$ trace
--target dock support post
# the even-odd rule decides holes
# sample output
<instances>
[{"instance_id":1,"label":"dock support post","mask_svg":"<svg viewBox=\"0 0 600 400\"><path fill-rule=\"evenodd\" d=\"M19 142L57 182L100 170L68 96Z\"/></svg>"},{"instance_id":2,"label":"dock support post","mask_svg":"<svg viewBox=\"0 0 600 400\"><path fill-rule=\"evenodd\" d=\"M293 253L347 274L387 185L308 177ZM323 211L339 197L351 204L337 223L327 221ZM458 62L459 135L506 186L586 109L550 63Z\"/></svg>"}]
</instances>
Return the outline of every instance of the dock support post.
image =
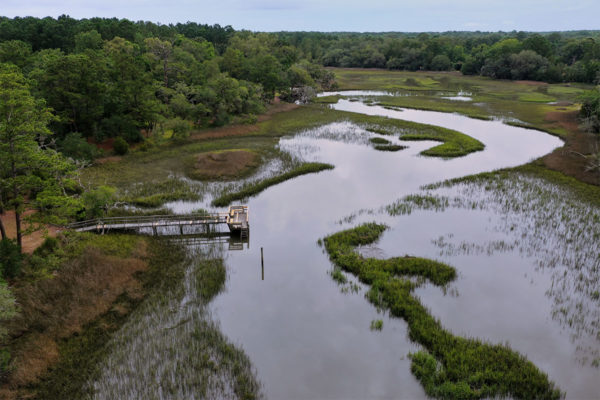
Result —
<instances>
[{"instance_id":1,"label":"dock support post","mask_svg":"<svg viewBox=\"0 0 600 400\"><path fill-rule=\"evenodd\" d=\"M262 279L264 282L264 262L263 249L261 246L261 273Z\"/></svg>"},{"instance_id":2,"label":"dock support post","mask_svg":"<svg viewBox=\"0 0 600 400\"><path fill-rule=\"evenodd\" d=\"M183 225L179 225L180 235L184 236L183 235Z\"/></svg>"}]
</instances>

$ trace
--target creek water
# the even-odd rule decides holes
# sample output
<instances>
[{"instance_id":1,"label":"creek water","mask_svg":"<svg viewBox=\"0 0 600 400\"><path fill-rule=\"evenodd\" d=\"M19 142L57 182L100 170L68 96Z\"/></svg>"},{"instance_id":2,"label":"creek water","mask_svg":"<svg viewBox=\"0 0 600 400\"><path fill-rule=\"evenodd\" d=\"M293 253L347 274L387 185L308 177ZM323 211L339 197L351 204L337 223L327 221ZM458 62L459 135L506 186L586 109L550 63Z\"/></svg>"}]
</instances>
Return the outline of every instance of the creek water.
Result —
<instances>
[{"instance_id":1,"label":"creek water","mask_svg":"<svg viewBox=\"0 0 600 400\"><path fill-rule=\"evenodd\" d=\"M411 372L408 354L420 348L408 339L405 321L380 312L364 298L365 286L340 286L329 276L332 266L317 239L364 221L379 221L391 226L379 242L365 250L378 257L401 256L407 254L444 261L458 269L458 277L446 291L427 284L416 291L421 300L447 329L458 335L480 338L495 343L507 343L515 350L528 357L567 393L567 398L593 398L597 396L599 369L582 360L581 341L573 340L573 333L554 317L555 299L547 294L553 283L553 274L540 267L538 253L553 246L551 240L532 252L522 251L517 245L501 251L444 251L443 241L468 241L479 244L520 241L515 231L494 229L503 222L503 213L496 210L451 208L444 212L416 211L409 215L393 217L381 212L356 212L367 209L377 209L419 189L423 185L485 171L520 165L548 153L562 144L560 140L542 132L504 125L501 121L482 121L454 114L414 110L392 110L341 99L333 109L396 118L455 129L484 142L486 149L464 157L446 160L418 155L436 142L401 142L407 149L397 152L378 152L368 144L368 139L376 135L348 122L333 123L280 139L281 149L307 161L321 161L336 165L334 170L299 177L270 188L248 200L251 229L249 247L241 251L230 251L227 256L228 276L225 290L209 304L210 312L220 325L221 331L248 354L268 399L369 399L428 398ZM183 212L206 204L177 203L172 205L176 211ZM383 319L382 331L370 331L371 320ZM597 350L599 342L584 335L585 339ZM264 280L261 269L261 247L264 251ZM343 222L343 217L359 215Z\"/></svg>"}]
</instances>

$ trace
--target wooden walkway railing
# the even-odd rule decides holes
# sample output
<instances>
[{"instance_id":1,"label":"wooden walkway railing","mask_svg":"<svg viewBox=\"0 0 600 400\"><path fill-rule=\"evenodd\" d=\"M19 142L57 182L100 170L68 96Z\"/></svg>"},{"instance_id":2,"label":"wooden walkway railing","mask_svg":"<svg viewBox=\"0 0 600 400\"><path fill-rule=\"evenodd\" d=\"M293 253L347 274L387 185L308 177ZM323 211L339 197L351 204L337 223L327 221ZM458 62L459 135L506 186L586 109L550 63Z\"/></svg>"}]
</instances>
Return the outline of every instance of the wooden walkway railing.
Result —
<instances>
[{"instance_id":1,"label":"wooden walkway railing","mask_svg":"<svg viewBox=\"0 0 600 400\"><path fill-rule=\"evenodd\" d=\"M180 227L181 229L186 226L196 226L200 225L209 227L213 225L227 224L228 213L217 213L213 214L168 215L141 216L101 218L77 222L67 225L68 228L81 232L94 232L103 233L112 229L117 230L152 228L156 233L156 229L160 227Z\"/></svg>"}]
</instances>

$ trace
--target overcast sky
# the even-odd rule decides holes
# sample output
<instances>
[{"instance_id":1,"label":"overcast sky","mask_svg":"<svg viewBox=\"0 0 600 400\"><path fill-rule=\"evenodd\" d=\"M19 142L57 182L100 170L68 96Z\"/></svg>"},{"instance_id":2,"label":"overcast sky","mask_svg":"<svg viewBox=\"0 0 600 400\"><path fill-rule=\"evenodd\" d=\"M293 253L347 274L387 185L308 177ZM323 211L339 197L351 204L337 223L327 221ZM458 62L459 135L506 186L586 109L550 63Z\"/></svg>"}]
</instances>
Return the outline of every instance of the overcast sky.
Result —
<instances>
[{"instance_id":1,"label":"overcast sky","mask_svg":"<svg viewBox=\"0 0 600 400\"><path fill-rule=\"evenodd\" d=\"M461 30L504 31L520 30L533 31L600 29L600 0L499 0L495 1L477 0L414 0L408 1L396 0L223 0L14 0L0 0L0 15L11 17L19 16L54 17L65 14L75 18L104 17L114 17L165 23L188 22L229 25L237 29L248 29L258 31L300 30L309 31L398 31L411 32Z\"/></svg>"}]
</instances>

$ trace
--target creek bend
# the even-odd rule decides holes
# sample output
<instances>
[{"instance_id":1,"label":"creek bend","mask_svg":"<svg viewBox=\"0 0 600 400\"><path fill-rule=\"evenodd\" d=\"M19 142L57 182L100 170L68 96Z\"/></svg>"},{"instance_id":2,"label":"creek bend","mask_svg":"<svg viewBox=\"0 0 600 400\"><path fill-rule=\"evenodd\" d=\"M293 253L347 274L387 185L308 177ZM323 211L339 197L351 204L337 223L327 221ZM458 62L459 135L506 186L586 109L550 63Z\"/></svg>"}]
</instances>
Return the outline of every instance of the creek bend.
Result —
<instances>
[{"instance_id":1,"label":"creek bend","mask_svg":"<svg viewBox=\"0 0 600 400\"><path fill-rule=\"evenodd\" d=\"M444 212L416 211L409 215L393 217L381 212L363 212L349 223L339 221L362 210L375 210L409 194L418 192L421 186L444 180L522 164L546 154L562 144L560 140L543 132L510 126L498 121L484 121L453 114L415 110L392 110L342 98L332 106L337 110L390 117L453 129L473 137L485 144L485 149L460 158L444 159L421 156L420 152L438 143L429 141L409 142L397 140L397 135L385 138L409 148L398 152L378 152L368 145L368 139L377 135L349 122L337 122L282 138L279 145L281 149L307 161L320 161L336 165L334 170L299 177L270 188L247 201L252 216L249 249L227 253L228 276L225 289L208 306L224 335L244 350L252 362L267 398L306 399L428 398L410 371L409 353L420 349L407 338L405 321L382 314L364 298L365 287L357 282L358 291L344 291L329 275L332 266L317 239L364 221L379 221L391 226L379 243L364 250L377 257L412 255L440 260L456 268L459 276L446 293L433 286L425 285L417 291L423 303L443 325L458 335L473 336L496 343L506 343L532 361L573 398L593 397L598 369L582 364L577 355L577 344L563 325L552 319L552 298L545 293L552 284L551 274L539 269L535 257L518 251L458 253L440 252L439 236L464 238L483 243L508 239L507 234L494 229L502 220L502 215L489 210L452 209ZM170 205L177 213L208 206L210 200L197 203L178 202ZM370 331L370 322L382 318L383 331ZM261 279L261 247L264 248L265 278Z\"/></svg>"}]
</instances>

